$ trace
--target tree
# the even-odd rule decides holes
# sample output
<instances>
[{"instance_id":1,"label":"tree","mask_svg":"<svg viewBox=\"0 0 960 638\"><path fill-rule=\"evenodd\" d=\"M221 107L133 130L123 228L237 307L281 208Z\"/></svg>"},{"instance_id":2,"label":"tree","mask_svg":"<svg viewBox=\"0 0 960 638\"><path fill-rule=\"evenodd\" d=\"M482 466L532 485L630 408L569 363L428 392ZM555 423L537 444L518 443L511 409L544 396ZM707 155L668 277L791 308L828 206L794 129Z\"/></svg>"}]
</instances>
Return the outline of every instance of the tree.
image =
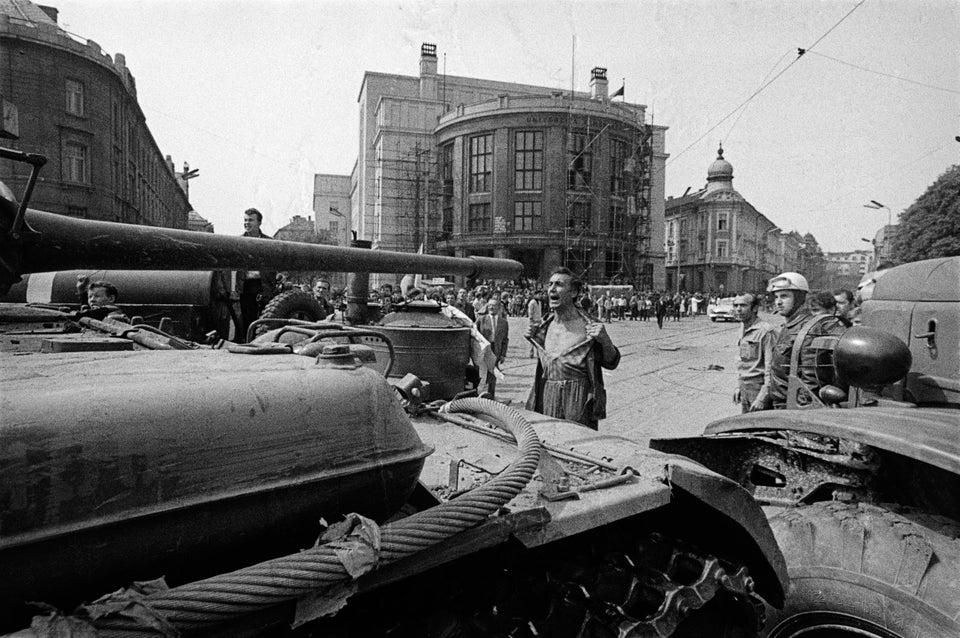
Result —
<instances>
[{"instance_id":1,"label":"tree","mask_svg":"<svg viewBox=\"0 0 960 638\"><path fill-rule=\"evenodd\" d=\"M946 171L901 215L894 244L893 254L897 264L934 258L960 255L960 165L953 165Z\"/></svg>"}]
</instances>

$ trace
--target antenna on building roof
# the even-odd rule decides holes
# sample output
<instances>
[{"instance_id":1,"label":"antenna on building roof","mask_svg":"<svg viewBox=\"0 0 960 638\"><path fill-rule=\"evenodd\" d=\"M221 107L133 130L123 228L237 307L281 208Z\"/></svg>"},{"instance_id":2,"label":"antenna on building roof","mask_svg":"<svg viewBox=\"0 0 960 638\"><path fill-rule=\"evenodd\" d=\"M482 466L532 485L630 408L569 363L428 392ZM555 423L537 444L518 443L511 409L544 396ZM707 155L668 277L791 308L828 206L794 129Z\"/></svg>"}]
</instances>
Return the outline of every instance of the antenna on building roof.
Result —
<instances>
[{"instance_id":1,"label":"antenna on building roof","mask_svg":"<svg viewBox=\"0 0 960 638\"><path fill-rule=\"evenodd\" d=\"M575 60L576 38L575 33L572 37L571 60L571 101L573 100L575 91Z\"/></svg>"}]
</instances>

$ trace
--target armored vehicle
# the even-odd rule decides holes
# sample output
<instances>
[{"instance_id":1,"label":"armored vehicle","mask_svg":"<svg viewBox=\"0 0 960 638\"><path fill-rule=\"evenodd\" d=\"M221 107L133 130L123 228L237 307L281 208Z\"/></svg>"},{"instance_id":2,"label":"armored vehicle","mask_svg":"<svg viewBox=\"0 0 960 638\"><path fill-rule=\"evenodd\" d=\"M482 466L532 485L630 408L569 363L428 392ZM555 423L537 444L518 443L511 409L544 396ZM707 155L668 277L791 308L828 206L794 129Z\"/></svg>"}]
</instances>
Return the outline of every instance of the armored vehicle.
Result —
<instances>
[{"instance_id":1,"label":"armored vehicle","mask_svg":"<svg viewBox=\"0 0 960 638\"><path fill-rule=\"evenodd\" d=\"M705 439L653 441L653 447L691 456L746 486L761 502L781 510L770 521L789 565L791 588L784 610L773 613L769 635L776 638L820 636L892 638L960 636L960 340L960 256L905 264L886 271L861 309L862 324L837 333L827 330L803 344L816 352L818 378L827 381L817 393L807 393L807 402L788 395L788 409L747 414L718 421L707 427ZM794 356L789 387L802 392Z\"/></svg>"},{"instance_id":2,"label":"armored vehicle","mask_svg":"<svg viewBox=\"0 0 960 638\"><path fill-rule=\"evenodd\" d=\"M421 382L412 374L388 383L393 354L389 335L359 327L307 320L274 320L254 343L199 345L142 325L22 304L0 306L4 346L0 358L0 631L25 636L153 635L444 636L754 636L762 625L765 605L780 606L786 584L784 563L762 510L738 484L686 459L645 449L627 440L476 397L424 404ZM0 184L0 236L4 287L29 273L77 269L310 269L516 276L520 264L507 260L426 256L297 244L73 219L29 209ZM34 176L42 158L4 150L5 157L34 162ZM365 343L377 337L389 345L383 353Z\"/></svg>"}]
</instances>

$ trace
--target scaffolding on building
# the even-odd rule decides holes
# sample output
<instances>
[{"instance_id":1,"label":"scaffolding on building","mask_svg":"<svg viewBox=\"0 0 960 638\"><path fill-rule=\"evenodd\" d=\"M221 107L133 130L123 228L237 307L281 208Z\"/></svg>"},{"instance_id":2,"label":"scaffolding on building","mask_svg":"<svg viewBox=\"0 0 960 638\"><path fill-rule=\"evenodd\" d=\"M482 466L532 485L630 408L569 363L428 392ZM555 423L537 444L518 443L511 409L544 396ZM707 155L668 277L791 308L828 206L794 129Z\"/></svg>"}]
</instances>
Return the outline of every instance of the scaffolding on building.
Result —
<instances>
[{"instance_id":1,"label":"scaffolding on building","mask_svg":"<svg viewBox=\"0 0 960 638\"><path fill-rule=\"evenodd\" d=\"M652 129L642 120L629 124L604 118L602 125L594 124L594 118L588 114L584 126L578 126L573 110L575 98L570 103L565 131L567 143L567 184L562 257L564 265L585 281L593 283L615 284L628 283L643 289L653 288L653 265L650 260L651 206ZM612 197L607 199L605 212L601 207L605 200L600 195L602 188L595 178L594 165L601 149L604 132L610 141L607 161L611 162L611 197L614 190L622 194L625 210L614 207ZM623 156L618 159L613 157L614 140L625 145ZM603 275L597 276L596 267L603 260ZM607 221L606 230L599 227L603 220Z\"/></svg>"},{"instance_id":2,"label":"scaffolding on building","mask_svg":"<svg viewBox=\"0 0 960 638\"><path fill-rule=\"evenodd\" d=\"M377 190L375 217L377 224L374 243L376 247L405 252L417 252L422 248L424 253L434 253L439 232L440 222L437 203L440 195L436 156L431 146L417 142L412 146L402 146L398 139L389 151L378 153L375 168L375 179Z\"/></svg>"}]
</instances>

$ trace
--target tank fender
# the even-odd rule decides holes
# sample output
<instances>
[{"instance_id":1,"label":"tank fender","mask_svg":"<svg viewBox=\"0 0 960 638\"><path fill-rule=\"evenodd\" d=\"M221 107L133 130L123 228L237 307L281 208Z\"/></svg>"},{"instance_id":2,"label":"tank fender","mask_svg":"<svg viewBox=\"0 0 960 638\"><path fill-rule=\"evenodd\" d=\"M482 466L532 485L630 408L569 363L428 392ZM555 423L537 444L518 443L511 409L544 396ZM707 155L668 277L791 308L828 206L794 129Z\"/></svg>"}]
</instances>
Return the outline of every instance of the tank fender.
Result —
<instances>
[{"instance_id":1,"label":"tank fender","mask_svg":"<svg viewBox=\"0 0 960 638\"><path fill-rule=\"evenodd\" d=\"M725 537L721 540L725 544L735 540L745 545L747 550L746 563L757 584L757 591L772 607L782 607L788 583L786 562L763 512L747 491L735 482L700 465L685 461L675 460L669 462L666 469L666 479L674 494L674 502L682 506L686 505L692 522L700 526L719 515L734 527L739 537L735 539Z\"/></svg>"},{"instance_id":2,"label":"tank fender","mask_svg":"<svg viewBox=\"0 0 960 638\"><path fill-rule=\"evenodd\" d=\"M751 432L777 430L792 430L851 440L922 462L955 474L960 474L960 439L957 435L958 411L954 409L864 407L860 408L785 411L781 410L759 412L734 416L716 421L707 426L704 434L708 436L717 435L747 434Z\"/></svg>"}]
</instances>

